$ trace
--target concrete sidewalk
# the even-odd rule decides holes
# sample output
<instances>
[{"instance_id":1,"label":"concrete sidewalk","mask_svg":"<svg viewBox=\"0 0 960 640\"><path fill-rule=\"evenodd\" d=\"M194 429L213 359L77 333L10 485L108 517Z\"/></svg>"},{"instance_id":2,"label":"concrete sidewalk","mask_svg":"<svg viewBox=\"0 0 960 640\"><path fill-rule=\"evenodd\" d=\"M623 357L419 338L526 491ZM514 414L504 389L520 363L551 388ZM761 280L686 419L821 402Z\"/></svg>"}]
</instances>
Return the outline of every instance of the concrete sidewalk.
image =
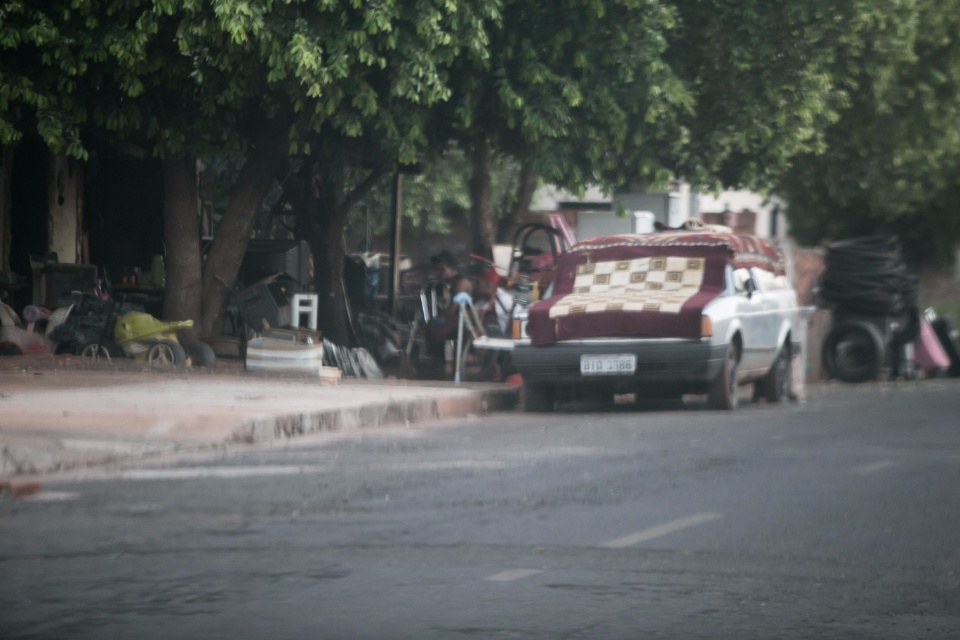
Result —
<instances>
[{"instance_id":1,"label":"concrete sidewalk","mask_svg":"<svg viewBox=\"0 0 960 640\"><path fill-rule=\"evenodd\" d=\"M242 371L237 363L227 363L215 370L151 371L133 360L102 364L83 363L79 358L46 356L0 357L0 477L44 473L181 451L210 449L288 438L313 432L421 422L477 414L510 407L517 401L518 389L504 384L345 379L338 385L322 385L317 377L264 375Z\"/></svg>"}]
</instances>

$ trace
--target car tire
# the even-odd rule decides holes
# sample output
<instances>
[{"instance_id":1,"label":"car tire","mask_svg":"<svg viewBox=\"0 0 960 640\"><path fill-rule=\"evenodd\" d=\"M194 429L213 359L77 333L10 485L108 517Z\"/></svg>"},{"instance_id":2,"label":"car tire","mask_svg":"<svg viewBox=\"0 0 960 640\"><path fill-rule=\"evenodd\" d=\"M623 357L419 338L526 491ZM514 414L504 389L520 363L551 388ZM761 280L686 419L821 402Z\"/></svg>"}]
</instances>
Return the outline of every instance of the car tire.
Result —
<instances>
[{"instance_id":1,"label":"car tire","mask_svg":"<svg viewBox=\"0 0 960 640\"><path fill-rule=\"evenodd\" d=\"M789 397L791 385L791 364L789 344L785 344L776 357L768 373L760 382L761 393L768 403L780 403Z\"/></svg>"},{"instance_id":2,"label":"car tire","mask_svg":"<svg viewBox=\"0 0 960 640\"><path fill-rule=\"evenodd\" d=\"M829 376L848 383L859 383L878 379L882 370L885 359L885 347L883 339L875 326L868 322L850 321L841 324L831 330L824 341L822 349L822 363Z\"/></svg>"},{"instance_id":3,"label":"car tire","mask_svg":"<svg viewBox=\"0 0 960 640\"><path fill-rule=\"evenodd\" d=\"M549 412L553 410L555 398L555 390L552 385L541 383L525 383L523 389L523 404L525 412Z\"/></svg>"},{"instance_id":4,"label":"car tire","mask_svg":"<svg viewBox=\"0 0 960 640\"><path fill-rule=\"evenodd\" d=\"M738 392L736 376L738 361L738 351L735 344L730 344L727 350L721 371L711 384L708 395L708 406L713 409L720 410L735 410L738 405Z\"/></svg>"}]
</instances>

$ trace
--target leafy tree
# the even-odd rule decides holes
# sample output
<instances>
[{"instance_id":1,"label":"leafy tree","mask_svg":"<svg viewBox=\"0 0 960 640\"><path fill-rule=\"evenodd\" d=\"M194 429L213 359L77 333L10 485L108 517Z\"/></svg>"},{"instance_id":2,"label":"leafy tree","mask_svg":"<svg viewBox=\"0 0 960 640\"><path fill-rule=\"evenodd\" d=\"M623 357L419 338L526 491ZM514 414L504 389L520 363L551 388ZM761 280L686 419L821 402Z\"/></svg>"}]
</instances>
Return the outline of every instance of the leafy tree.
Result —
<instances>
[{"instance_id":1,"label":"leafy tree","mask_svg":"<svg viewBox=\"0 0 960 640\"><path fill-rule=\"evenodd\" d=\"M403 183L403 205L404 227L410 231L448 233L450 217L467 215L471 205L469 186L471 170L470 160L462 150L453 148L432 159L421 160L421 169L417 174L405 176ZM352 230L353 249L359 247L365 237L368 220L371 236L381 236L389 233L392 216L393 184L389 181L383 180L353 210L348 221L348 229ZM498 242L502 239L510 224L518 190L518 183L522 170L515 161L501 154L494 158L491 173L491 214L505 232L498 232Z\"/></svg>"},{"instance_id":2,"label":"leafy tree","mask_svg":"<svg viewBox=\"0 0 960 640\"><path fill-rule=\"evenodd\" d=\"M425 138L422 115L430 104L449 96L444 70L456 56L484 56L485 26L496 22L498 6L495 2L452 3L445 0L382 0L372 3L325 0L267 0L256 4L243 0L53 0L41 8L8 2L0 44L4 48L1 134L4 142L15 141L22 127L38 127L51 147L84 157L83 129L114 143L131 140L170 160L164 167L181 175L166 181L170 189L189 189L188 159L215 149L236 149L246 157L204 266L202 288L185 288L173 277L168 297L202 300L202 333L216 334L226 294L216 278L234 279L259 206L277 176L284 174L290 156L300 157L313 199L311 244L318 262L318 290L337 292L343 252L339 239L349 206L382 174L401 162L412 162ZM192 247L178 254L192 227L190 210L167 208L179 221L166 227L178 234L169 270L195 271L200 257ZM327 319L333 337L345 335L338 296ZM168 191L169 203L187 201Z\"/></svg>"},{"instance_id":3,"label":"leafy tree","mask_svg":"<svg viewBox=\"0 0 960 640\"><path fill-rule=\"evenodd\" d=\"M900 56L909 46L914 4L912 0L858 0L839 5L829 2L773 3L762 0L566 0L559 3L534 0L506 0L503 11L503 28L492 33L489 57L476 66L471 59L457 64L453 100L438 107L439 119L473 158L472 190L475 251L485 252L494 238L487 175L495 156L513 157L524 170L523 190L514 198L521 208L527 205L537 177L576 190L593 183L613 190L630 185L651 188L677 175L704 186L769 187L795 154L822 150L824 130L837 119L860 68L848 60L874 46Z\"/></svg>"},{"instance_id":4,"label":"leafy tree","mask_svg":"<svg viewBox=\"0 0 960 640\"><path fill-rule=\"evenodd\" d=\"M909 47L891 47L878 32L845 57L844 62L858 72L849 87L850 100L836 124L826 130L824 153L800 155L780 180L776 191L787 200L791 234L812 245L824 239L892 232L900 237L907 253L915 262L947 262L960 235L960 221L955 213L960 202L960 189L956 179L960 165L960 44L955 37L960 27L960 3L952 0L916 4L911 17L899 23Z\"/></svg>"},{"instance_id":5,"label":"leafy tree","mask_svg":"<svg viewBox=\"0 0 960 640\"><path fill-rule=\"evenodd\" d=\"M437 107L437 127L465 149L472 161L471 192L475 253L487 253L497 234L491 210L490 175L496 156L514 158L521 170L515 207L526 209L540 173L553 182L579 187L596 181L599 173L616 161L611 152L633 142L627 134L630 119L644 120L651 130L669 131L677 110L685 107L686 92L662 60L666 33L674 24L673 12L667 3L641 0L564 0L558 3L541 0L508 0L504 3L502 28L492 31L489 58L458 60L451 74L455 81L453 99Z\"/></svg>"},{"instance_id":6,"label":"leafy tree","mask_svg":"<svg viewBox=\"0 0 960 640\"><path fill-rule=\"evenodd\" d=\"M854 0L838 5L822 0L780 4L759 0L376 0L149 0L50 0L42 4L8 0L0 9L0 142L13 143L24 129L38 130L53 150L83 158L89 145L135 144L164 159L171 309L200 320L203 334L216 334L226 294L216 277L233 280L264 197L280 183L315 254L317 291L332 296L322 304L324 329L337 340L345 337L342 291L343 234L352 207L400 166L438 156L454 142L472 163L470 190L478 241L475 249L484 253L495 238L491 173L498 162L519 166L515 209L525 209L538 176L565 187L651 185L677 174L700 183L764 187L798 154L811 154L797 164L798 171L822 149L843 149L841 114L877 112L874 130L863 119L861 141L884 129L880 115L901 114L914 124L897 136L904 140L922 129L922 116L908 112L911 99L922 98L946 125L952 72L937 56L950 57L954 18L935 19L958 0L946 0L921 12L914 0ZM244 159L199 281L196 216L190 205L194 184L193 159L215 153L239 154ZM899 167L956 167L950 153L939 154L935 163L919 154L892 157L884 170L861 173L907 184ZM912 55L931 63L927 84L911 76ZM804 173L794 172L781 184L809 184Z\"/></svg>"}]
</instances>

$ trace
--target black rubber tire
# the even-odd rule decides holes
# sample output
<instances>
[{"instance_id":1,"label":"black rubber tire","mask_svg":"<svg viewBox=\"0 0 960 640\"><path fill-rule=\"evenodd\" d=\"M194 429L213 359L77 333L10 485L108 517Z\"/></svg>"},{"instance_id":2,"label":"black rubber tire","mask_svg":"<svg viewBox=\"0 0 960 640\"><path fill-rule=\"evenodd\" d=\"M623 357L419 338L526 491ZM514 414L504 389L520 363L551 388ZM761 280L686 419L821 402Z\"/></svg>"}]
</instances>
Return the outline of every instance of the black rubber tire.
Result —
<instances>
[{"instance_id":1,"label":"black rubber tire","mask_svg":"<svg viewBox=\"0 0 960 640\"><path fill-rule=\"evenodd\" d=\"M555 399L555 389L552 385L544 383L531 383L525 382L523 389L523 401L524 411L529 412L549 412L553 411Z\"/></svg>"},{"instance_id":2,"label":"black rubber tire","mask_svg":"<svg viewBox=\"0 0 960 640\"><path fill-rule=\"evenodd\" d=\"M727 350L721 371L711 384L707 399L709 408L719 410L735 410L739 403L738 390L736 376L739 356L736 344L730 344Z\"/></svg>"},{"instance_id":3,"label":"black rubber tire","mask_svg":"<svg viewBox=\"0 0 960 640\"><path fill-rule=\"evenodd\" d=\"M175 342L164 341L153 344L149 349L147 353L147 361L150 366L171 367L182 366L186 360L186 355L184 349L179 343Z\"/></svg>"},{"instance_id":4,"label":"black rubber tire","mask_svg":"<svg viewBox=\"0 0 960 640\"><path fill-rule=\"evenodd\" d=\"M870 322L850 321L834 327L825 338L822 349L822 363L829 376L848 383L858 383L879 379L885 360L885 345L878 329Z\"/></svg>"},{"instance_id":5,"label":"black rubber tire","mask_svg":"<svg viewBox=\"0 0 960 640\"><path fill-rule=\"evenodd\" d=\"M0 342L0 356L19 356L23 354L19 346L12 342L3 341L5 342Z\"/></svg>"},{"instance_id":6,"label":"black rubber tire","mask_svg":"<svg viewBox=\"0 0 960 640\"><path fill-rule=\"evenodd\" d=\"M216 364L216 355L212 348L207 344L201 341L190 341L186 342L180 342L186 354L191 360L192 366L199 367L214 368Z\"/></svg>"},{"instance_id":7,"label":"black rubber tire","mask_svg":"<svg viewBox=\"0 0 960 640\"><path fill-rule=\"evenodd\" d=\"M759 383L762 396L770 403L779 403L789 398L791 383L791 375L792 365L789 341L780 350L768 373Z\"/></svg>"}]
</instances>

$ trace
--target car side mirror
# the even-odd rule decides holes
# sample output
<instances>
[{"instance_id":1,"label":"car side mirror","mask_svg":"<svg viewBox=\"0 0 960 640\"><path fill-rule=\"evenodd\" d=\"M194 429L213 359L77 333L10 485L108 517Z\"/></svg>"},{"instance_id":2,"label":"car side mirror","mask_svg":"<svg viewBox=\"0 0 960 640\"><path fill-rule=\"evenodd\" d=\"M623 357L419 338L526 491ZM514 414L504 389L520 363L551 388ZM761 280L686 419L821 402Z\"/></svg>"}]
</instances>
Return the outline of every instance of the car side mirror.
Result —
<instances>
[{"instance_id":1,"label":"car side mirror","mask_svg":"<svg viewBox=\"0 0 960 640\"><path fill-rule=\"evenodd\" d=\"M757 290L756 284L751 277L751 279L747 279L744 283L744 288L748 299L752 298L753 293Z\"/></svg>"}]
</instances>

